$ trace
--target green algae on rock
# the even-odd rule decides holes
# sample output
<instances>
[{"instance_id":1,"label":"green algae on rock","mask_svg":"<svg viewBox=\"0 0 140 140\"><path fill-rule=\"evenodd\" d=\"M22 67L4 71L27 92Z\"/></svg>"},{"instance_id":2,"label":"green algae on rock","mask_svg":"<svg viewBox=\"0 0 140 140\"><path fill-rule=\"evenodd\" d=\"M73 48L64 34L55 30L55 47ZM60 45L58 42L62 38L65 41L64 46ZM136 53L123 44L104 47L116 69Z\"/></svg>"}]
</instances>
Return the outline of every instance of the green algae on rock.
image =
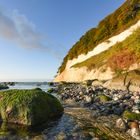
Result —
<instances>
[{"instance_id":1,"label":"green algae on rock","mask_svg":"<svg viewBox=\"0 0 140 140\"><path fill-rule=\"evenodd\" d=\"M100 95L98 96L101 102L107 102L111 100L111 98L107 96L102 94L103 95Z\"/></svg>"},{"instance_id":2,"label":"green algae on rock","mask_svg":"<svg viewBox=\"0 0 140 140\"><path fill-rule=\"evenodd\" d=\"M140 114L134 113L136 112L131 112L127 110L123 113L123 118L130 120L140 120Z\"/></svg>"},{"instance_id":3,"label":"green algae on rock","mask_svg":"<svg viewBox=\"0 0 140 140\"><path fill-rule=\"evenodd\" d=\"M0 84L0 90L8 89L9 87L6 85Z\"/></svg>"},{"instance_id":4,"label":"green algae on rock","mask_svg":"<svg viewBox=\"0 0 140 140\"><path fill-rule=\"evenodd\" d=\"M50 120L50 118L54 118L60 116L63 112L63 108L59 101L53 96L48 94L45 92L41 90L35 89L31 89L33 90L11 90L0 92L0 113L2 121L6 122L10 122L15 123L27 125L35 125L40 124L46 121Z\"/></svg>"}]
</instances>

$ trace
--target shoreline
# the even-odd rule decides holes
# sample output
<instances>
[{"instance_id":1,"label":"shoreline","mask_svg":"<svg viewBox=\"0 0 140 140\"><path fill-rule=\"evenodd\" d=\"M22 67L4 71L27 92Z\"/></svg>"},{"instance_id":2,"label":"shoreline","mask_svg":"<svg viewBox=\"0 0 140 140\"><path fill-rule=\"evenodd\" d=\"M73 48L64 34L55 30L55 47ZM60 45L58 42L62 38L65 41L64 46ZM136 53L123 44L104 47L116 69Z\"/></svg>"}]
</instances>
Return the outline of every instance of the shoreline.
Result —
<instances>
[{"instance_id":1,"label":"shoreline","mask_svg":"<svg viewBox=\"0 0 140 140\"><path fill-rule=\"evenodd\" d=\"M129 139L126 137L130 137L130 139L140 139L140 131L139 127L140 121L140 92L134 92L126 90L108 89L104 87L99 85L93 86L91 85L89 86L84 83L85 84L79 83L65 83L65 82L58 85L58 95L62 103L65 103L65 105L73 105L73 106L77 105L80 107L88 109L90 111L91 117L91 121L92 119L97 121L96 126L96 128L99 128L101 132L102 131L108 135L111 135L112 137L114 132L114 140L115 139L118 139L120 134L121 137L121 135L125 137L125 139ZM106 118L106 123L108 126L105 125L104 118L105 120ZM109 124L113 128L108 128ZM98 123L98 120L100 120L100 123ZM118 138L116 136L117 133L118 137ZM104 119L100 119L103 117ZM116 118L115 120L112 118ZM124 139L122 138L120 137L120 139ZM87 119L86 117L85 120ZM99 126L97 125L100 124ZM110 129L110 134L109 132Z\"/></svg>"}]
</instances>

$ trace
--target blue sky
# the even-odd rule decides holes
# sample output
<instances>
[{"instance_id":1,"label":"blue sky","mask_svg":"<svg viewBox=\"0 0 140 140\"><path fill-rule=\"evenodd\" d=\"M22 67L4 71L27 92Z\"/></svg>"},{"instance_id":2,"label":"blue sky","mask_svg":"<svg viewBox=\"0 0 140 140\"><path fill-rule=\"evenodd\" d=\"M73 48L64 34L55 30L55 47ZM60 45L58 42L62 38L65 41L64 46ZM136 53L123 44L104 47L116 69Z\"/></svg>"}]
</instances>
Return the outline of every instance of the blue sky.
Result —
<instances>
[{"instance_id":1,"label":"blue sky","mask_svg":"<svg viewBox=\"0 0 140 140\"><path fill-rule=\"evenodd\" d=\"M53 79L54 75L56 75L57 70L61 63L63 58L71 47L73 46L86 31L93 27L96 27L99 21L119 7L125 0L0 0L0 81L14 80L18 81L27 80L40 80Z\"/></svg>"}]
</instances>

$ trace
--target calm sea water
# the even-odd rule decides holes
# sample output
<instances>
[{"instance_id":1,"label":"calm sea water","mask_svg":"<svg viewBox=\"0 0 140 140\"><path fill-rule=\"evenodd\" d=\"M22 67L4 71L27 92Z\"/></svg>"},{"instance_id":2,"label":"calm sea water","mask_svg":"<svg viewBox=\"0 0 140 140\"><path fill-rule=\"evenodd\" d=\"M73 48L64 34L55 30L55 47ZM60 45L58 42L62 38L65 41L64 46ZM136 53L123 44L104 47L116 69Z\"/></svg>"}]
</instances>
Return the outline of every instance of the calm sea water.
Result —
<instances>
[{"instance_id":1,"label":"calm sea water","mask_svg":"<svg viewBox=\"0 0 140 140\"><path fill-rule=\"evenodd\" d=\"M16 83L14 86L10 86L9 90L10 89L29 89L40 88L44 91L45 91L49 90L47 89L50 88L48 84L46 83L42 83L44 82L40 83L42 82L20 82Z\"/></svg>"}]
</instances>

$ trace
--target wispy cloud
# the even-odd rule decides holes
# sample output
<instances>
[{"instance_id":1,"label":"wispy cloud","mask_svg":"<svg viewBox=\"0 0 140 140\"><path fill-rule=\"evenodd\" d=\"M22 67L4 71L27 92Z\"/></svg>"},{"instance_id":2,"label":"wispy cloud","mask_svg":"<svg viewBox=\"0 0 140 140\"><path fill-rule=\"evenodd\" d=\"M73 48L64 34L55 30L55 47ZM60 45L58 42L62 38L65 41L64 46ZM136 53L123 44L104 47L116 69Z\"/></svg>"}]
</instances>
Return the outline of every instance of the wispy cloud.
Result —
<instances>
[{"instance_id":1,"label":"wispy cloud","mask_svg":"<svg viewBox=\"0 0 140 140\"><path fill-rule=\"evenodd\" d=\"M51 53L57 56L58 57L61 52L60 53L58 49L57 52L54 47L53 49L50 45L49 47L45 44L43 43L46 38L44 35L37 31L35 24L28 20L26 16L19 13L18 10L14 10L10 16L3 11L0 11L0 37L1 37L9 41L11 41L15 43L19 46L24 48L33 49L40 49L44 51L49 51L49 53Z\"/></svg>"},{"instance_id":2,"label":"wispy cloud","mask_svg":"<svg viewBox=\"0 0 140 140\"><path fill-rule=\"evenodd\" d=\"M1 11L0 12L0 36L8 40L14 41L16 43L22 47L27 48L40 48L44 47L42 43L41 44L43 36L38 32L37 31L35 25L26 18L27 17L18 13L20 12L14 10L11 17L3 13L5 12Z\"/></svg>"}]
</instances>

